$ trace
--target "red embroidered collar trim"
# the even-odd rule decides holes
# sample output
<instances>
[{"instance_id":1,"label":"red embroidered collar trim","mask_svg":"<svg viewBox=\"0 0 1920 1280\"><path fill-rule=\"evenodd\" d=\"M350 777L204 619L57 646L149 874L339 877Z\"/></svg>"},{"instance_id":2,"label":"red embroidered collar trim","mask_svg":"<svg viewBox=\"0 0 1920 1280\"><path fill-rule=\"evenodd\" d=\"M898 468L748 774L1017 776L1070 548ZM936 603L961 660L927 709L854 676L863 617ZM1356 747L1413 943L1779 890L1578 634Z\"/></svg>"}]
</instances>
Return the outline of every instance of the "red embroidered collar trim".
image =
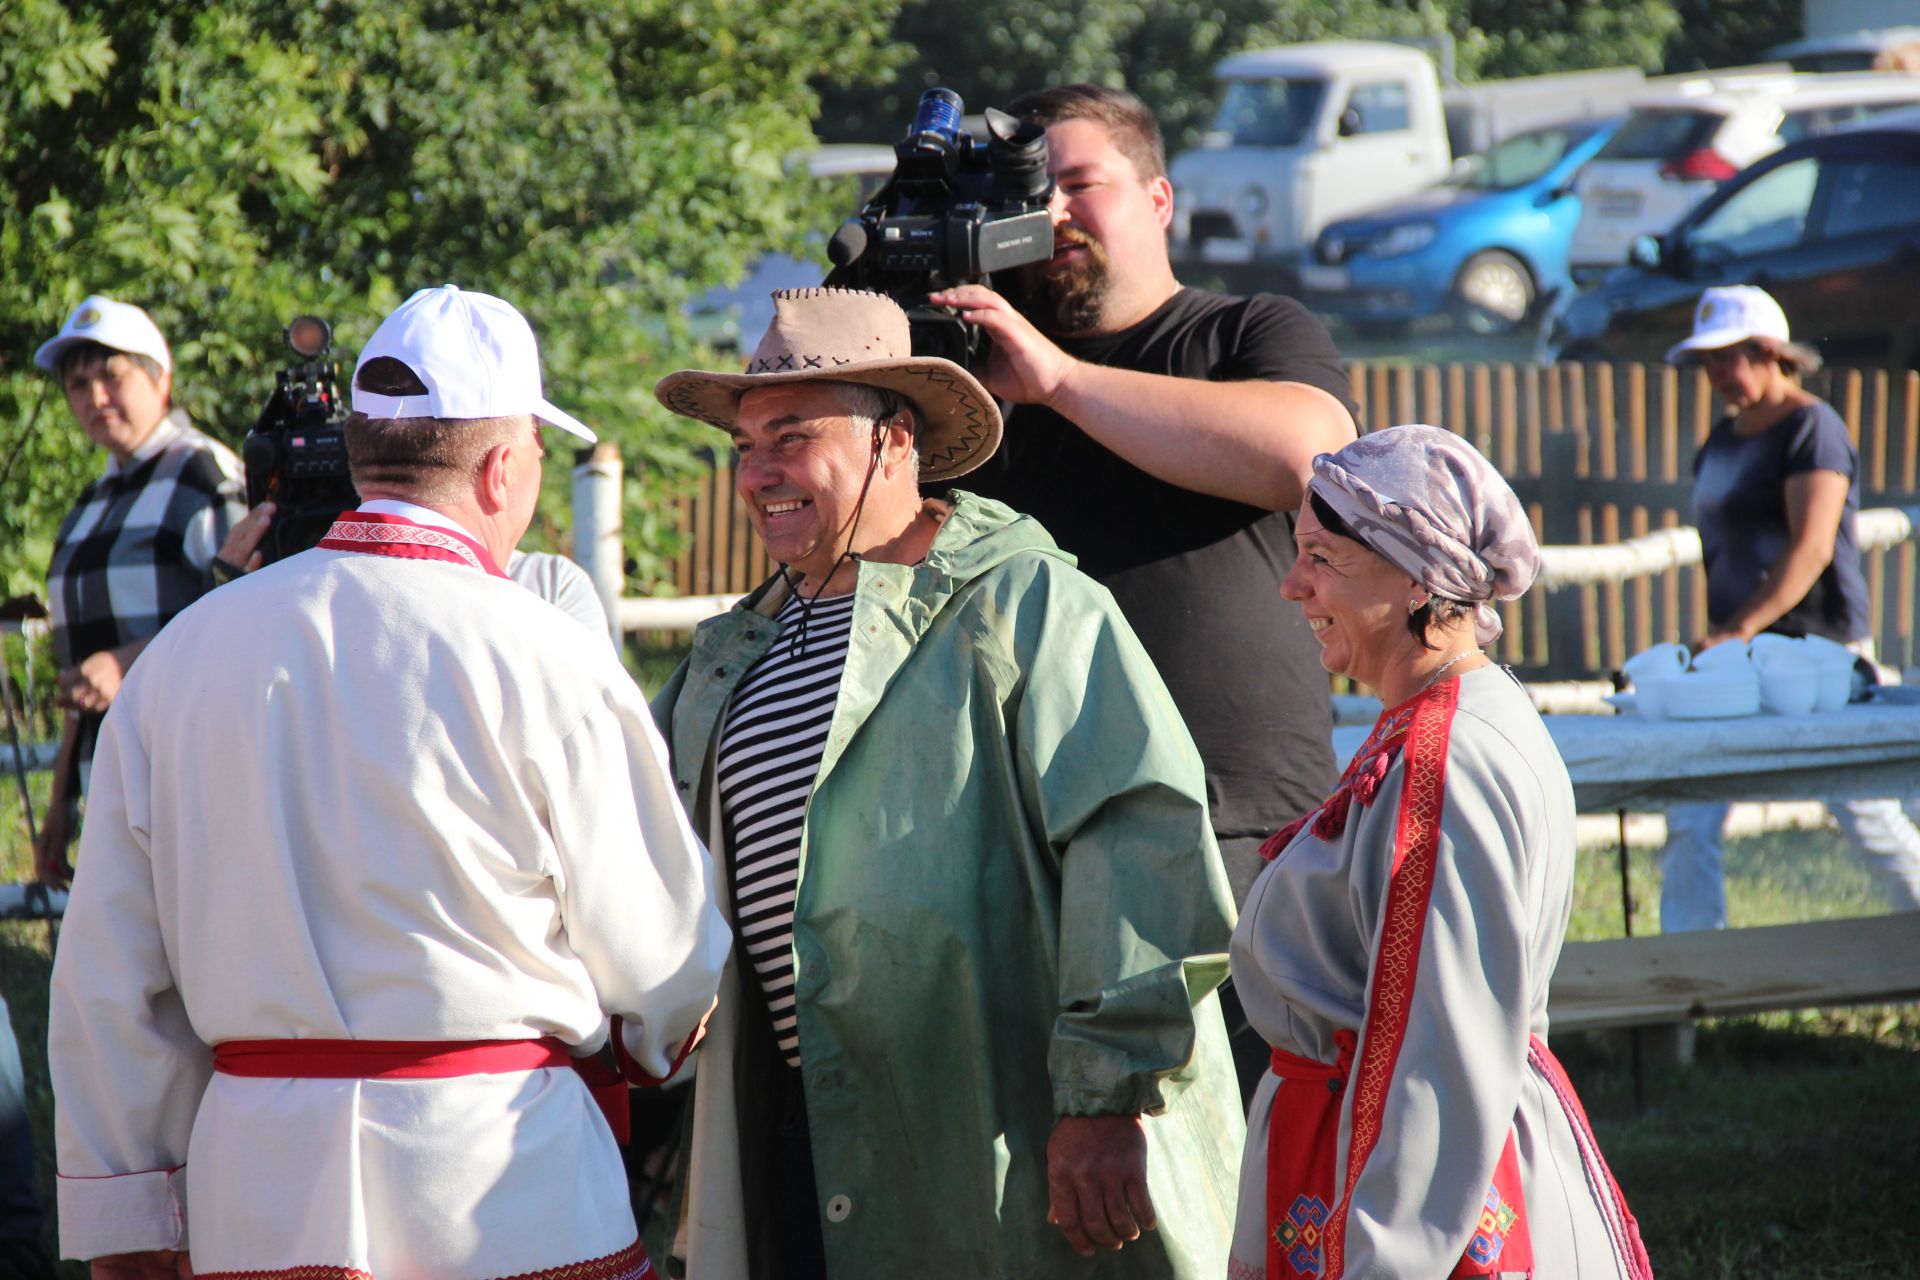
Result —
<instances>
[{"instance_id":1,"label":"red embroidered collar trim","mask_svg":"<svg viewBox=\"0 0 1920 1280\"><path fill-rule=\"evenodd\" d=\"M480 542L451 529L419 524L394 515L350 511L341 513L326 535L317 545L322 548L404 558L427 559L463 564L502 579L507 577Z\"/></svg>"}]
</instances>

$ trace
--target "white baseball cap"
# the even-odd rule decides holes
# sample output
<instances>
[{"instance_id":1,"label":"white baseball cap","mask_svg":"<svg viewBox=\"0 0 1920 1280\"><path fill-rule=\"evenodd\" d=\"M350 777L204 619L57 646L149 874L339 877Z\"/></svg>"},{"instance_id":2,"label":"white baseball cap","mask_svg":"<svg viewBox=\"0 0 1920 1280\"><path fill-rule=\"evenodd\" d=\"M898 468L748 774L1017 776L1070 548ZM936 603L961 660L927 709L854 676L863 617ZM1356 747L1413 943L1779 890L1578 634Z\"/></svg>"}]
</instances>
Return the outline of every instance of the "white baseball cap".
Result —
<instances>
[{"instance_id":1,"label":"white baseball cap","mask_svg":"<svg viewBox=\"0 0 1920 1280\"><path fill-rule=\"evenodd\" d=\"M95 294L83 300L71 314L57 335L40 346L35 352L34 364L44 371L55 372L61 355L72 345L91 342L125 353L146 356L157 362L165 372L172 370L170 351L162 333L142 308Z\"/></svg>"},{"instance_id":2,"label":"white baseball cap","mask_svg":"<svg viewBox=\"0 0 1920 1280\"><path fill-rule=\"evenodd\" d=\"M527 414L591 443L597 441L597 433L544 399L537 343L528 322L513 306L500 298L447 285L419 290L382 322L361 352L351 393L352 408L370 418L432 417L450 419L474 419ZM357 386L359 369L376 357L394 358L409 367L429 390L425 396L394 397L369 391Z\"/></svg>"},{"instance_id":3,"label":"white baseball cap","mask_svg":"<svg viewBox=\"0 0 1920 1280\"><path fill-rule=\"evenodd\" d=\"M1697 304L1692 335L1669 349L1665 358L1668 363L1677 363L1689 353L1726 348L1754 338L1766 338L1785 346L1790 341L1788 323L1782 308L1767 292L1755 286L1740 285L1706 289Z\"/></svg>"}]
</instances>

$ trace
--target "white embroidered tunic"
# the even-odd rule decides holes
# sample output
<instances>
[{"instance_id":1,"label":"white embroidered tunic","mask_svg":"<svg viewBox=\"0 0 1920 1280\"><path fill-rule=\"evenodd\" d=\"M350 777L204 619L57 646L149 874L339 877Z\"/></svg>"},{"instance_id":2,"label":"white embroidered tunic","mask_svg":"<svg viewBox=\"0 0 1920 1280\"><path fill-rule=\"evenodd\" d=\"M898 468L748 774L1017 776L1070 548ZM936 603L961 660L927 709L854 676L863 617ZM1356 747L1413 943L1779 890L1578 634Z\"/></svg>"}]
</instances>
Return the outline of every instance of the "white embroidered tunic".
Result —
<instances>
[{"instance_id":1,"label":"white embroidered tunic","mask_svg":"<svg viewBox=\"0 0 1920 1280\"><path fill-rule=\"evenodd\" d=\"M74 890L53 979L49 1056L56 1095L62 1252L74 1256L191 1247L195 1271L468 1280L549 1272L611 1278L644 1274L618 1151L585 1086L565 1067L419 1080L249 1078L211 1073L211 1045L258 1039L441 1041L556 1038L585 1052L606 1043L609 1013L624 1018L623 1042L645 1072L664 1076L711 1002L731 939L715 907L710 860L684 820L645 701L604 640L463 551L459 534L386 515L359 531L370 551L385 537L432 559L316 548L216 590L173 621L136 664L104 728Z\"/></svg>"},{"instance_id":2,"label":"white embroidered tunic","mask_svg":"<svg viewBox=\"0 0 1920 1280\"><path fill-rule=\"evenodd\" d=\"M1573 791L1559 755L1524 690L1503 668L1488 666L1446 682L1405 705L1446 698L1452 722L1424 735L1417 724L1400 748L1373 754L1374 743L1392 740L1390 709L1347 777L1358 783L1317 810L1256 881L1232 940L1232 974L1252 1026L1281 1053L1340 1070L1316 1076L1289 1067L1323 1099L1329 1086L1338 1097L1330 1197L1292 1201L1275 1216L1268 1201L1269 1129L1282 1076L1266 1074L1251 1105L1229 1280L1365 1277L1369 1280L1441 1280L1467 1257L1484 1261L1457 1274L1527 1274L1539 1280L1637 1276L1636 1241L1558 1069L1545 1054L1548 987L1569 919L1575 851ZM1511 1139L1531 1249L1531 1267L1501 1252L1520 1204L1489 1206L1490 1183ZM1400 891L1389 911L1390 885L1411 871L1419 892ZM1420 840L1409 829L1425 827L1428 857L1420 868ZM1421 777L1410 784L1410 756L1422 756Z\"/></svg>"}]
</instances>

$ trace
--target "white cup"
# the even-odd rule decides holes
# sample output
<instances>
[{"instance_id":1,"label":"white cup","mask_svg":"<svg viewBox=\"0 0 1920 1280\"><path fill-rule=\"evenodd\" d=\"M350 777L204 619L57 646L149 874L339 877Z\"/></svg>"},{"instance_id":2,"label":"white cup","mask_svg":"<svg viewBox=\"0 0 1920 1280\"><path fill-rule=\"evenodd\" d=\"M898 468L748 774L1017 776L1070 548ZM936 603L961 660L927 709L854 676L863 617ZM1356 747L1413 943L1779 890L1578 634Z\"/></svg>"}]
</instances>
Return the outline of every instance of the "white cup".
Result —
<instances>
[{"instance_id":1,"label":"white cup","mask_svg":"<svg viewBox=\"0 0 1920 1280\"><path fill-rule=\"evenodd\" d=\"M1729 672L1745 669L1751 670L1753 664L1745 643L1737 640L1728 640L1692 655L1692 669L1699 672Z\"/></svg>"},{"instance_id":2,"label":"white cup","mask_svg":"<svg viewBox=\"0 0 1920 1280\"><path fill-rule=\"evenodd\" d=\"M1649 680L1673 678L1687 669L1690 656L1687 646L1675 643L1657 644L1626 660L1622 665L1622 670L1637 688Z\"/></svg>"}]
</instances>

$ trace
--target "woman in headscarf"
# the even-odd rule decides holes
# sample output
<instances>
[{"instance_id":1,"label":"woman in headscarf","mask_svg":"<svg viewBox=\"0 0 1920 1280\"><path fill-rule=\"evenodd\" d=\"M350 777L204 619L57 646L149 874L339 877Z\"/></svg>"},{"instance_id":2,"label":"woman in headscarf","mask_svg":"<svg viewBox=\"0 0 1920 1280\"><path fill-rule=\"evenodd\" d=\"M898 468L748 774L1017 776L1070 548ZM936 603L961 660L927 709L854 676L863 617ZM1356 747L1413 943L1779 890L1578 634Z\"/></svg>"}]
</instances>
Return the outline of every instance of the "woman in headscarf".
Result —
<instances>
[{"instance_id":1,"label":"woman in headscarf","mask_svg":"<svg viewBox=\"0 0 1920 1280\"><path fill-rule=\"evenodd\" d=\"M1300 605L1321 644L1322 665L1371 686L1387 707L1328 801L1265 845L1271 863L1253 887L1232 942L1232 974L1251 1022L1273 1047L1272 1066L1252 1101L1230 1275L1235 1280L1471 1276L1650 1277L1636 1226L1601 1158L1569 1082L1546 1046L1548 987L1571 910L1575 815L1569 775L1522 686L1482 651L1501 631L1492 600L1518 598L1538 574L1539 548L1518 499L1492 466L1463 439L1429 426L1402 426L1373 434L1317 459L1295 533L1300 553L1281 590Z\"/></svg>"}]
</instances>

